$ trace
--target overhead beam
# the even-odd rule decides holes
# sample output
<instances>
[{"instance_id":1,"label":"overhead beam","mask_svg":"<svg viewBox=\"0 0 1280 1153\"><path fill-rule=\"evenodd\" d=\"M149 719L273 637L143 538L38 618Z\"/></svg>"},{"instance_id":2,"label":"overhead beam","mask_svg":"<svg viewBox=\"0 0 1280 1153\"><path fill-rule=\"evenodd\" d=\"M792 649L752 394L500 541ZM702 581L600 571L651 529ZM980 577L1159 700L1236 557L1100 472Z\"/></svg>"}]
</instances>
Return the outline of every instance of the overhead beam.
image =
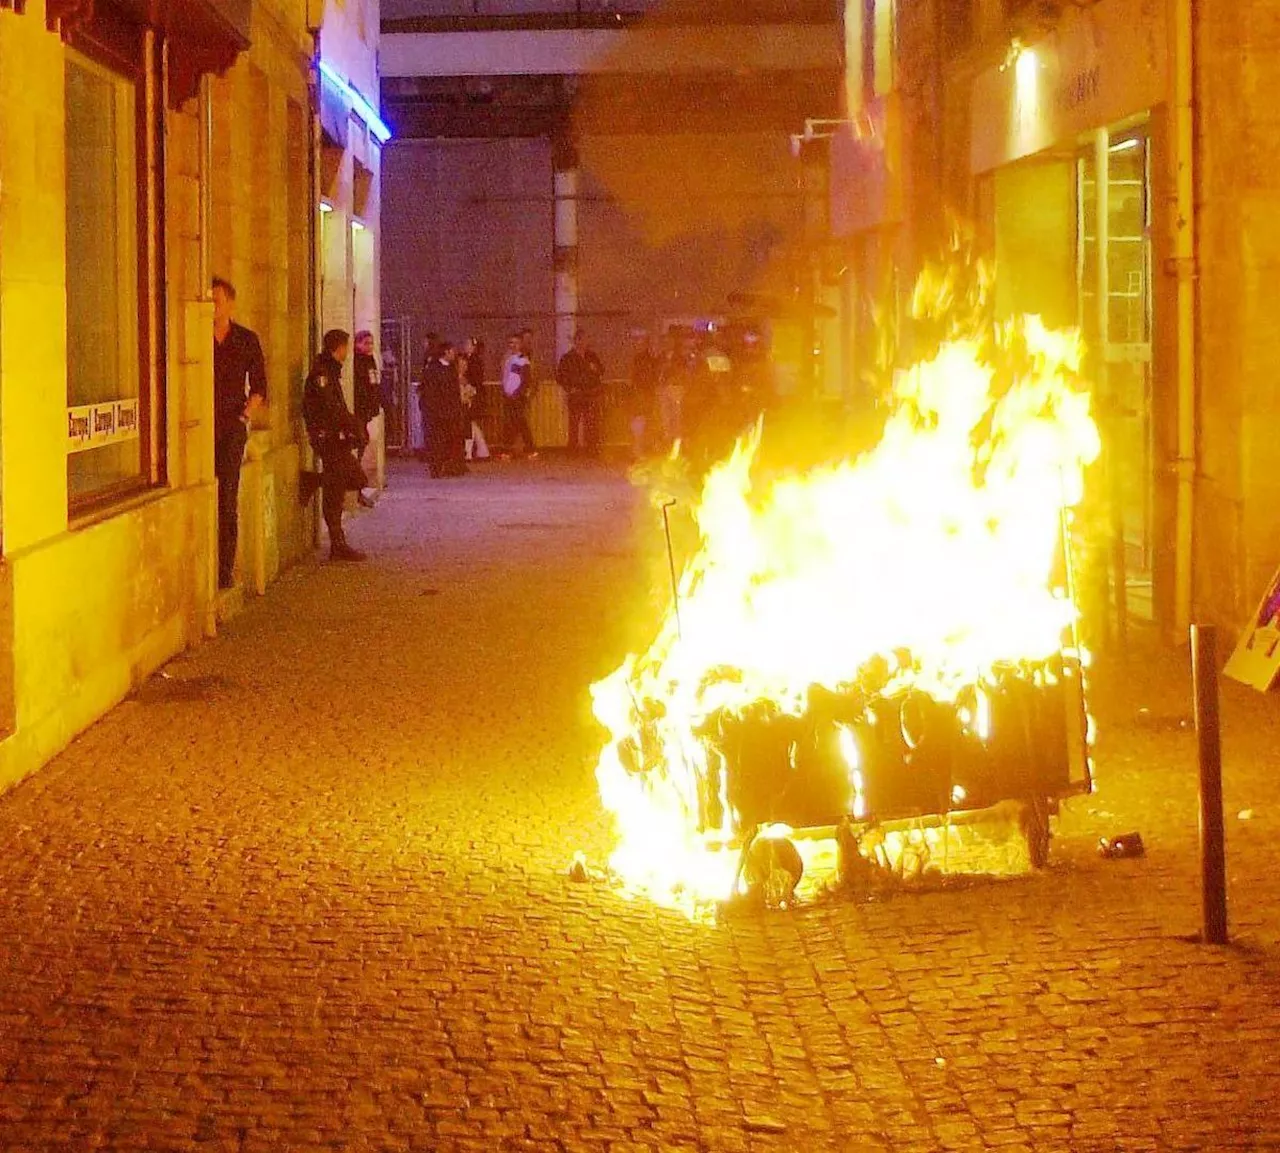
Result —
<instances>
[{"instance_id":1,"label":"overhead beam","mask_svg":"<svg viewBox=\"0 0 1280 1153\"><path fill-rule=\"evenodd\" d=\"M570 83L549 83L547 78L508 78L483 85L485 96L477 99L475 82L460 78L448 83L439 79L393 80L383 84L383 109L398 138L544 136L572 127L577 132L600 135L660 132L715 133L746 131L796 131L806 118L834 116L838 111L840 74L834 71L785 75L763 85L733 75L673 77L658 92L646 77L590 76Z\"/></svg>"},{"instance_id":2,"label":"overhead beam","mask_svg":"<svg viewBox=\"0 0 1280 1153\"><path fill-rule=\"evenodd\" d=\"M632 28L619 30L570 30L384 34L380 41L380 70L383 77L630 74L660 76L721 71L767 75L785 72L840 68L840 39L836 25L774 24L749 26Z\"/></svg>"}]
</instances>

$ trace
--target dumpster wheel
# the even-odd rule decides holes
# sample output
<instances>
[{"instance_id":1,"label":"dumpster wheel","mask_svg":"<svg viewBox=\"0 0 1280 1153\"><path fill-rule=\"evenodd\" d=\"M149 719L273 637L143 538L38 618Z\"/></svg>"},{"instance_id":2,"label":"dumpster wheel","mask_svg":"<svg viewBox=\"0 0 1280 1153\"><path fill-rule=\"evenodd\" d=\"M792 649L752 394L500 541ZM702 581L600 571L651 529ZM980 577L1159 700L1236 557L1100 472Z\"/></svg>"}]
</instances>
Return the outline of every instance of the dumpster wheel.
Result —
<instances>
[{"instance_id":1,"label":"dumpster wheel","mask_svg":"<svg viewBox=\"0 0 1280 1153\"><path fill-rule=\"evenodd\" d=\"M1043 869L1048 863L1051 833L1049 825L1049 815L1050 807L1048 798L1041 796L1033 796L1023 803L1020 822L1027 844L1030 863L1034 869Z\"/></svg>"}]
</instances>

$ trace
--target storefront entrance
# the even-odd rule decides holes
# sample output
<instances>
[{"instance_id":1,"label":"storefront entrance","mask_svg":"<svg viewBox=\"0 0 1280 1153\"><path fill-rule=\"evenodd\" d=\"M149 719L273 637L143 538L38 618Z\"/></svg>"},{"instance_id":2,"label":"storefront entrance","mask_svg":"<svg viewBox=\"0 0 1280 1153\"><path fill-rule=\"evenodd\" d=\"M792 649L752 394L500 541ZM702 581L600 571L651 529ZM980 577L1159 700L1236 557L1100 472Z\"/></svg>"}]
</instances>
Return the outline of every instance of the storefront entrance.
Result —
<instances>
[{"instance_id":1,"label":"storefront entrance","mask_svg":"<svg viewBox=\"0 0 1280 1153\"><path fill-rule=\"evenodd\" d=\"M1152 334L1150 148L1145 126L1122 132L1100 132L1079 152L1076 163L1077 262L1080 326L1093 355L1096 392L1106 448L1108 496L1112 521L1111 582L1113 606L1119 614L1144 619L1153 618L1153 502L1155 453L1152 416Z\"/></svg>"}]
</instances>

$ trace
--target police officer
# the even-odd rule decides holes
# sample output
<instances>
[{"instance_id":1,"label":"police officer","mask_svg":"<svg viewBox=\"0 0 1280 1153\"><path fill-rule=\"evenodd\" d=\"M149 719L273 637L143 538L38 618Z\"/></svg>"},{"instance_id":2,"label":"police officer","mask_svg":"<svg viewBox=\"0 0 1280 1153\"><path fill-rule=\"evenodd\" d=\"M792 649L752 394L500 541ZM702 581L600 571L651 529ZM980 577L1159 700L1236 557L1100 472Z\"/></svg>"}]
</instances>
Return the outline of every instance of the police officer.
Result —
<instances>
[{"instance_id":1,"label":"police officer","mask_svg":"<svg viewBox=\"0 0 1280 1153\"><path fill-rule=\"evenodd\" d=\"M349 351L350 337L346 331L335 329L324 333L321 352L314 361L305 384L303 403L303 415L311 446L322 463L322 474L303 474L302 495L304 502L313 494L317 483L322 490L322 509L330 540L330 559L334 561L363 561L366 555L348 545L342 525L342 514L346 491L363 489L366 479L354 454L362 442L361 430L345 402L341 381L342 367Z\"/></svg>"}]
</instances>

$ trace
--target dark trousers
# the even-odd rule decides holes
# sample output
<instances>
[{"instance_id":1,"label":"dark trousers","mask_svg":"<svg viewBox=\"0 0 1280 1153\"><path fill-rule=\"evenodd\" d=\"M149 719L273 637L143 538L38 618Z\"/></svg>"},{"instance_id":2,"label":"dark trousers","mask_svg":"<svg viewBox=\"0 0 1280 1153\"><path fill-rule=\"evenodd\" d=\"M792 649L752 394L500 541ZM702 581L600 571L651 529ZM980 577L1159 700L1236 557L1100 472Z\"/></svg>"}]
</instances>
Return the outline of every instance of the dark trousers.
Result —
<instances>
[{"instance_id":1,"label":"dark trousers","mask_svg":"<svg viewBox=\"0 0 1280 1153\"><path fill-rule=\"evenodd\" d=\"M241 469L248 431L240 424L232 428L219 431L215 436L215 469L218 487L218 566L220 587L230 587L233 581L238 538L238 499Z\"/></svg>"},{"instance_id":2,"label":"dark trousers","mask_svg":"<svg viewBox=\"0 0 1280 1153\"><path fill-rule=\"evenodd\" d=\"M518 439L522 441L524 451L529 452L537 451L528 418L528 397L514 397L504 396L504 438L507 449L513 452Z\"/></svg>"},{"instance_id":3,"label":"dark trousers","mask_svg":"<svg viewBox=\"0 0 1280 1153\"><path fill-rule=\"evenodd\" d=\"M570 452L585 451L592 456L598 454L601 445L602 417L600 398L593 392L578 391L569 393L567 402L568 414L568 448Z\"/></svg>"},{"instance_id":4,"label":"dark trousers","mask_svg":"<svg viewBox=\"0 0 1280 1153\"><path fill-rule=\"evenodd\" d=\"M321 488L322 498L321 502L323 518L329 533L331 547L345 543L345 535L341 525L346 493L351 487L351 450L336 449L322 455Z\"/></svg>"}]
</instances>

